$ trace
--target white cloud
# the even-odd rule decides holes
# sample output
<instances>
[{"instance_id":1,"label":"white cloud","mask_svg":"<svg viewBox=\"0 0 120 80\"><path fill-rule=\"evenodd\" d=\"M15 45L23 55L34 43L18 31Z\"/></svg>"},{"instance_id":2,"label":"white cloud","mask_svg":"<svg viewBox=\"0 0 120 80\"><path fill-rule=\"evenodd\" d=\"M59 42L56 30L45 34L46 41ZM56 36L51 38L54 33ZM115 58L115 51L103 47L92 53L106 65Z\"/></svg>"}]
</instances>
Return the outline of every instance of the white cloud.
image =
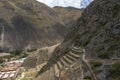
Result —
<instances>
[{"instance_id":1,"label":"white cloud","mask_svg":"<svg viewBox=\"0 0 120 80\"><path fill-rule=\"evenodd\" d=\"M51 7L57 6L68 7L69 6L79 8L83 8L87 6L92 0L36 0L43 3Z\"/></svg>"}]
</instances>

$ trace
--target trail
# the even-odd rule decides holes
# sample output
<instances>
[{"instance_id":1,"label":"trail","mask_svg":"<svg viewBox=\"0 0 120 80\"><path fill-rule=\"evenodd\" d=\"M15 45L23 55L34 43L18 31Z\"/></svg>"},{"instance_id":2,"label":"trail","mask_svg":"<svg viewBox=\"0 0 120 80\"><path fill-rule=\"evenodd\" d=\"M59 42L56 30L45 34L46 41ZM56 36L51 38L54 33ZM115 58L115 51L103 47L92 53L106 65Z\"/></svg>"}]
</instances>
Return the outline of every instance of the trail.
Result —
<instances>
[{"instance_id":1,"label":"trail","mask_svg":"<svg viewBox=\"0 0 120 80\"><path fill-rule=\"evenodd\" d=\"M18 79L16 80L22 80L25 76L25 72L24 72L20 75L22 76Z\"/></svg>"},{"instance_id":2,"label":"trail","mask_svg":"<svg viewBox=\"0 0 120 80\"><path fill-rule=\"evenodd\" d=\"M82 48L73 47L72 50L79 53L82 53L82 57L81 59L85 65L87 66L93 78L94 78L94 80L99 80L96 77L89 63L88 63L88 61L85 59L85 54L86 54L86 52L85 49L82 49ZM84 76L84 75L81 75L81 76ZM82 49L82 51L80 49ZM83 53L82 53L83 52Z\"/></svg>"},{"instance_id":3,"label":"trail","mask_svg":"<svg viewBox=\"0 0 120 80\"><path fill-rule=\"evenodd\" d=\"M98 80L95 75L90 65L85 58L85 54L83 54L82 57L83 62L85 63L89 70L94 79L94 80Z\"/></svg>"}]
</instances>

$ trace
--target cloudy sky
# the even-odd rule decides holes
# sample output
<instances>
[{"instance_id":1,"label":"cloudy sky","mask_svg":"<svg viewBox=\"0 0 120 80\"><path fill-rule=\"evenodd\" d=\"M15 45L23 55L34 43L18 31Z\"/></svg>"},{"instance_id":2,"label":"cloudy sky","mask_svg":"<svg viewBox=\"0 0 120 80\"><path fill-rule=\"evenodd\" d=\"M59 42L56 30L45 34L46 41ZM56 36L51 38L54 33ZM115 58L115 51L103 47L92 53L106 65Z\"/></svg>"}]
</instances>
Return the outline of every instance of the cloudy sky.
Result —
<instances>
[{"instance_id":1,"label":"cloudy sky","mask_svg":"<svg viewBox=\"0 0 120 80\"><path fill-rule=\"evenodd\" d=\"M43 3L51 7L57 6L68 7L69 6L79 8L84 8L88 5L89 5L90 2L94 0L36 0Z\"/></svg>"}]
</instances>

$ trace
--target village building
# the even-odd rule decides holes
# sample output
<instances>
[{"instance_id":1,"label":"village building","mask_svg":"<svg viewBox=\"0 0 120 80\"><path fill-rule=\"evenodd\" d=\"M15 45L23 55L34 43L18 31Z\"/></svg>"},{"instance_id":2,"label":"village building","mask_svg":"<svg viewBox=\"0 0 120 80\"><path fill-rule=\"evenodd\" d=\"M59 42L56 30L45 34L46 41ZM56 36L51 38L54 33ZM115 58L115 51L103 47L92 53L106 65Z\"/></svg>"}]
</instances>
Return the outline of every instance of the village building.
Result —
<instances>
[{"instance_id":1,"label":"village building","mask_svg":"<svg viewBox=\"0 0 120 80\"><path fill-rule=\"evenodd\" d=\"M15 79L20 72L20 69L22 64L24 60L25 59L22 59L14 61L6 62L4 67L0 67L0 80L15 80Z\"/></svg>"}]
</instances>

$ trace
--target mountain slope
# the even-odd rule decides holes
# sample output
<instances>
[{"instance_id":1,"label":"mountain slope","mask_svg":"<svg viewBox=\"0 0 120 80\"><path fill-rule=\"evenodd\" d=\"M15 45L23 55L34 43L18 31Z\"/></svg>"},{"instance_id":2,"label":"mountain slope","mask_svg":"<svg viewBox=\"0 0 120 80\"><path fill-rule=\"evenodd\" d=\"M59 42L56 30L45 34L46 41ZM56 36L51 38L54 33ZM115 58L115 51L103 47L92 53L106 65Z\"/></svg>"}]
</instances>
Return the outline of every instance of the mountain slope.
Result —
<instances>
[{"instance_id":1,"label":"mountain slope","mask_svg":"<svg viewBox=\"0 0 120 80\"><path fill-rule=\"evenodd\" d=\"M70 7L81 8L86 8L86 6L88 6L90 2L94 1L92 0L36 0L43 3L44 3L49 6L52 7L57 6L68 7L72 6Z\"/></svg>"},{"instance_id":2,"label":"mountain slope","mask_svg":"<svg viewBox=\"0 0 120 80\"><path fill-rule=\"evenodd\" d=\"M99 80L118 80L120 79L119 74L120 76L120 70L119 72L120 66L120 53L119 55L120 49L120 14L120 1L118 0L95 0L85 9L81 17L78 21L78 23L76 27L68 34L64 41L54 52L52 56L49 60L47 64L42 68L38 74L38 75L43 73L44 74L43 72L48 70L52 67L57 64L57 62L61 60L64 56L69 55L69 51L70 53L72 49L70 48L75 48L76 51L73 53L77 52L78 47L83 49L83 52L81 52L82 56L82 60L80 57L80 61L81 59L83 63L82 64L83 73L81 73L82 79ZM73 69L70 64L70 66L67 67L68 71L69 69L71 70ZM69 75L72 76L72 75L73 74ZM71 78L68 79L71 80ZM67 76L66 74L65 76ZM65 68L66 70L66 67ZM73 72L74 74L74 71ZM79 72L78 73L79 75Z\"/></svg>"},{"instance_id":3,"label":"mountain slope","mask_svg":"<svg viewBox=\"0 0 120 80\"><path fill-rule=\"evenodd\" d=\"M66 28L64 26L61 22L59 18L59 15L53 10L45 5L34 0L1 0L0 3L0 29L1 35L4 34L4 40L1 41L0 45L1 45L3 50L12 50L21 49L36 48L54 44L62 40L66 32ZM3 36L0 37L3 38ZM4 32L3 30L4 27Z\"/></svg>"},{"instance_id":4,"label":"mountain slope","mask_svg":"<svg viewBox=\"0 0 120 80\"><path fill-rule=\"evenodd\" d=\"M57 6L52 8L57 12L63 23L63 25L64 23L67 28L68 26L68 30L69 29L77 24L77 21L81 15L83 11L83 9L79 9L71 7L61 7Z\"/></svg>"}]
</instances>

